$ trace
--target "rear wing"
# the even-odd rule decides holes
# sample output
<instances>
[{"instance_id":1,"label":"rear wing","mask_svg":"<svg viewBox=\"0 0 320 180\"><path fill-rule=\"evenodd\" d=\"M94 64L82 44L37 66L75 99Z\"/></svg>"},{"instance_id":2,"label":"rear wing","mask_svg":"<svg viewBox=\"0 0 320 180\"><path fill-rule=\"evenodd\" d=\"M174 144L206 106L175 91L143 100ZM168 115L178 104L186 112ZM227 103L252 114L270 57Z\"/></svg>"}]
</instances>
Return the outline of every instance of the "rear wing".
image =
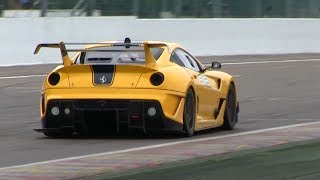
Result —
<instances>
[{"instance_id":1,"label":"rear wing","mask_svg":"<svg viewBox=\"0 0 320 180\"><path fill-rule=\"evenodd\" d=\"M67 50L66 45L88 45L115 46L122 46L126 48L125 50L120 50L118 51L127 52L132 52L137 51L139 50L130 49L131 46L136 46L144 47L145 57L146 66L152 68L156 66L156 61L152 53L150 48L154 47L165 46L166 46L169 52L170 52L170 50L167 44L163 43L150 43L146 42L136 43L131 43L131 40L127 37L124 43L117 43L119 42L113 43L66 43L62 42L58 43L40 44L38 44L33 54L37 54L40 50L40 49L44 47L51 48L59 48L60 50L63 63L64 66L69 66L73 63L70 58L68 54L68 52L103 52L114 51L116 50L91 49L87 48L83 49L68 49Z\"/></svg>"}]
</instances>

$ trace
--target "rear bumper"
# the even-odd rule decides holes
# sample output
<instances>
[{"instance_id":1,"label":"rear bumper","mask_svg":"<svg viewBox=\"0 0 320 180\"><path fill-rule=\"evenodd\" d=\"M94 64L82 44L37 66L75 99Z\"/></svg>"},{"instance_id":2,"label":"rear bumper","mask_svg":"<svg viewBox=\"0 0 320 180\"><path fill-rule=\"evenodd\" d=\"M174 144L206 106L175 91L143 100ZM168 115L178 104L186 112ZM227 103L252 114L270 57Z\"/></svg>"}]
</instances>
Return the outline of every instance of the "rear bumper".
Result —
<instances>
[{"instance_id":1,"label":"rear bumper","mask_svg":"<svg viewBox=\"0 0 320 180\"><path fill-rule=\"evenodd\" d=\"M184 101L185 93L181 92L174 91L161 89L147 89L131 88L133 89L125 88L112 88L96 87L94 88L62 88L46 89L42 91L41 110L41 116L44 117L47 113L47 102L58 100L97 100L101 99L110 100L137 101L155 101L159 103L162 110L163 115L167 118L177 122L178 123L183 124L183 115Z\"/></svg>"},{"instance_id":2,"label":"rear bumper","mask_svg":"<svg viewBox=\"0 0 320 180\"><path fill-rule=\"evenodd\" d=\"M166 117L163 112L161 105L158 101L152 100L122 100L94 99L84 99L62 100L56 99L48 101L46 108L47 110L41 121L42 123L42 129L34 129L39 132L54 132L59 133L67 131L82 133L90 133L94 132L98 129L106 132L115 133L128 132L128 130L138 129L144 132L163 131L182 131L182 124ZM59 114L54 115L50 110L55 107L59 107ZM148 112L149 108L154 108L156 111L155 116Z\"/></svg>"}]
</instances>

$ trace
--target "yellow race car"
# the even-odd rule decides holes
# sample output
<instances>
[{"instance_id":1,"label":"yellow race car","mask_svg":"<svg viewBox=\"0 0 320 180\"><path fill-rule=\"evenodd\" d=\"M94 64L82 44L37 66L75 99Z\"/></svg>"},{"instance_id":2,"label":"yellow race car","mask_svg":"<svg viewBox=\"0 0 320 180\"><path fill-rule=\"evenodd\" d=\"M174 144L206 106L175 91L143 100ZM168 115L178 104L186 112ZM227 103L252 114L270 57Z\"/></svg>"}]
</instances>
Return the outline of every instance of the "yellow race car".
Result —
<instances>
[{"instance_id":1,"label":"yellow race car","mask_svg":"<svg viewBox=\"0 0 320 180\"><path fill-rule=\"evenodd\" d=\"M139 131L145 133L164 131L182 132L187 136L191 136L197 131L220 126L228 130L233 129L238 120L239 105L237 97L235 79L229 74L216 70L221 68L221 64L213 61L211 66L206 68L193 56L180 45L172 43L153 41L133 42L127 37L124 42L112 41L97 43L73 43L39 44L34 53L38 53L42 47L60 48L63 64L58 66L48 74L43 83L40 106L42 129L34 129L50 137L65 136L75 133L86 135L105 133L123 133ZM76 52L71 59L67 52ZM86 48L73 48L80 45ZM214 70L209 72L210 68Z\"/></svg>"}]
</instances>

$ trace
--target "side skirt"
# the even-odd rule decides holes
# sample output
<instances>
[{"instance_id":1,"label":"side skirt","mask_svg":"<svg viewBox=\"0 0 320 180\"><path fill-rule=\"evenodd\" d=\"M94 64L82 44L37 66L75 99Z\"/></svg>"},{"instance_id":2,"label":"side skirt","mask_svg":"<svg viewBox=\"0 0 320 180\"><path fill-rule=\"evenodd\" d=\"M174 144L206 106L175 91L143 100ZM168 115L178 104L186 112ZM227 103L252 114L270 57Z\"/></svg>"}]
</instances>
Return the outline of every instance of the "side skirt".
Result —
<instances>
[{"instance_id":1,"label":"side skirt","mask_svg":"<svg viewBox=\"0 0 320 180\"><path fill-rule=\"evenodd\" d=\"M195 131L199 131L201 130L213 128L218 127L223 125L224 117L224 113L226 106L226 99L222 99L220 104L219 105L219 113L218 113L216 118L214 119L205 120L201 120L196 122L196 126Z\"/></svg>"}]
</instances>

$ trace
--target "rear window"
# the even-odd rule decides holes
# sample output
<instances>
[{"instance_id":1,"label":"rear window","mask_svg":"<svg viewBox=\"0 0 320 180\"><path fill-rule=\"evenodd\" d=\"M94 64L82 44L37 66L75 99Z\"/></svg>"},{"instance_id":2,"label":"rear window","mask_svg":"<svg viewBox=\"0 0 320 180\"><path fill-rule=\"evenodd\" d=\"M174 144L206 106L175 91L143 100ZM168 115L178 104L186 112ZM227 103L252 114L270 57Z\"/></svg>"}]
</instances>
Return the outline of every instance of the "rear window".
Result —
<instances>
[{"instance_id":1,"label":"rear window","mask_svg":"<svg viewBox=\"0 0 320 180\"><path fill-rule=\"evenodd\" d=\"M144 49L143 47L131 46L130 48L126 48L121 46L113 46L111 47L99 47L91 48L91 50L98 50L96 51L82 52L80 58L80 63L85 64L144 64L145 62L145 54ZM155 59L158 60L162 53L163 53L164 49L162 48L156 47L158 48L150 48ZM100 50L108 50L106 51L98 51Z\"/></svg>"}]
</instances>

